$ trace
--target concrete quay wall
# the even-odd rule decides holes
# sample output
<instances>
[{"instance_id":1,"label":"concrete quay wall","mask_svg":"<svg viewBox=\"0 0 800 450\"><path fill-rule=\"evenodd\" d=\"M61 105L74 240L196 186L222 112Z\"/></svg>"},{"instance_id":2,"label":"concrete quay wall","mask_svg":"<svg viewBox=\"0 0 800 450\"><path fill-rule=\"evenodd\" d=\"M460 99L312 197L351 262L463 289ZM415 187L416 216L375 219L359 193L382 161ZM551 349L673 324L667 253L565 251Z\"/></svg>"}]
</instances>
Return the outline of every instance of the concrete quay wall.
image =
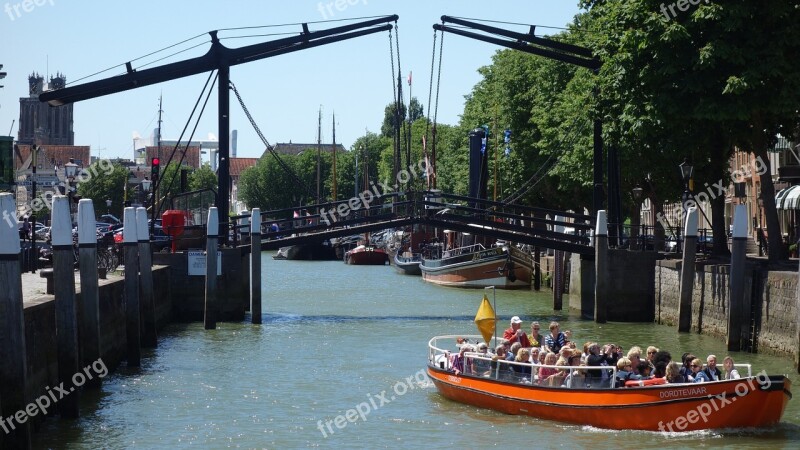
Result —
<instances>
[{"instance_id":1,"label":"concrete quay wall","mask_svg":"<svg viewBox=\"0 0 800 450\"><path fill-rule=\"evenodd\" d=\"M47 392L47 387L58 386L59 381L56 337L55 300L52 295L45 295L25 302L24 312L27 367L26 392L27 398L33 400ZM120 277L112 277L107 280L100 280L99 287L100 309L100 351L103 362L110 371L114 370L126 356L126 336L124 294L124 279ZM153 269L156 322L159 330L172 319L172 301L168 268L154 265ZM76 284L76 300L80 301L80 284ZM38 416L33 418L35 426L42 418Z\"/></svg>"},{"instance_id":2,"label":"concrete quay wall","mask_svg":"<svg viewBox=\"0 0 800 450\"><path fill-rule=\"evenodd\" d=\"M754 263L750 263L745 272L745 303L753 305L750 316L744 319L752 322L749 347L754 351L782 354L796 354L798 350L796 345L797 329L797 295L798 273L788 271L769 271ZM691 330L695 332L716 336L725 339L728 335L730 265L712 265L699 265L694 275L693 286ZM671 326L677 326L680 289L681 262L676 260L657 261L655 272L655 322Z\"/></svg>"}]
</instances>

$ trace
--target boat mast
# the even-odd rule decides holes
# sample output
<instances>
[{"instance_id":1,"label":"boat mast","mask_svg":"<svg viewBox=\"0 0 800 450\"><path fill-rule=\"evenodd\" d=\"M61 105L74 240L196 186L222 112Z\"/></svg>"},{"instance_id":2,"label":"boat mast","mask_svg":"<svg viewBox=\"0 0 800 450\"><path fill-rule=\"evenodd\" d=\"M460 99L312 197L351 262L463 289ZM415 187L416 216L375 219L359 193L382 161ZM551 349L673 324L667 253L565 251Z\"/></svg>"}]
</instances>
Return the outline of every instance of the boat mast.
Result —
<instances>
[{"instance_id":1,"label":"boat mast","mask_svg":"<svg viewBox=\"0 0 800 450\"><path fill-rule=\"evenodd\" d=\"M495 145L494 154L495 158L494 165L494 186L493 201L497 201L498 174L498 155L499 149L498 140L497 119L498 113L497 108L497 104L495 104L494 119L493 125L495 137L494 141Z\"/></svg>"},{"instance_id":2,"label":"boat mast","mask_svg":"<svg viewBox=\"0 0 800 450\"><path fill-rule=\"evenodd\" d=\"M320 105L318 116L318 128L317 163L317 170L316 174L317 180L317 190L316 203L319 204L321 203L320 187L320 170L321 148L321 110L322 106Z\"/></svg>"},{"instance_id":3,"label":"boat mast","mask_svg":"<svg viewBox=\"0 0 800 450\"><path fill-rule=\"evenodd\" d=\"M332 168L333 174L332 189L332 193L333 201L336 202L337 200L337 182L336 159L336 153L335 116L335 111L332 116L332 150L333 159Z\"/></svg>"}]
</instances>

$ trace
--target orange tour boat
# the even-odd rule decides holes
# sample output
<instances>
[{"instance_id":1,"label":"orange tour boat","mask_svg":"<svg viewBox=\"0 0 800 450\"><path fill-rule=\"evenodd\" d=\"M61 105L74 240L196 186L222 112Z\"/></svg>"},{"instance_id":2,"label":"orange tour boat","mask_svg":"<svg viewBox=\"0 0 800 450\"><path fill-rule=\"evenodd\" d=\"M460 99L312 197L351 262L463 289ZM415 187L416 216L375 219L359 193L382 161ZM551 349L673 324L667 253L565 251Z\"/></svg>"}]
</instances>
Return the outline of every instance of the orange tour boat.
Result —
<instances>
[{"instance_id":1,"label":"orange tour boat","mask_svg":"<svg viewBox=\"0 0 800 450\"><path fill-rule=\"evenodd\" d=\"M429 357L427 372L441 395L454 401L511 414L527 415L538 418L614 430L641 430L678 432L708 429L769 427L778 424L791 397L790 380L784 376L772 376L761 373L753 375L748 364L737 364L737 369L743 376L739 379L701 383L659 384L644 382L642 386L613 388L616 368L604 367L608 374L589 386L579 374L587 372L585 367L545 366L571 374L553 383L540 383L530 364L508 362L494 363L486 354L460 350L459 336L435 336L429 343ZM480 336L467 336L473 342L481 341ZM571 380L574 373L576 382ZM489 342L495 339L482 339Z\"/></svg>"}]
</instances>

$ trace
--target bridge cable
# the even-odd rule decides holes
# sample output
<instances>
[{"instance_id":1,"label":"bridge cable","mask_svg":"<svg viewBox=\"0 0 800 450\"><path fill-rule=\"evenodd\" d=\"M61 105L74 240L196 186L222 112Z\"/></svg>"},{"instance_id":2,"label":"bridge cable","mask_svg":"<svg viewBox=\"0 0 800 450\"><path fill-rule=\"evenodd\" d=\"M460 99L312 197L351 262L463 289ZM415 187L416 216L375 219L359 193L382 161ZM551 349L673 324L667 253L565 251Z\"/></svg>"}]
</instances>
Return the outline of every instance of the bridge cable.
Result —
<instances>
[{"instance_id":1,"label":"bridge cable","mask_svg":"<svg viewBox=\"0 0 800 450\"><path fill-rule=\"evenodd\" d=\"M183 138L196 112L201 100L205 94L211 81L215 71L211 71L202 90L197 99L192 111L189 116L178 140L170 153L167 163L163 166L166 168L173 160L175 153L178 149ZM162 179L160 177L158 180L154 180L152 190L154 194L154 204L150 207L155 208L158 204L158 208L153 211L156 216L160 211L160 207L164 204L158 202L157 194L160 187ZM174 179L174 177L167 186L170 187ZM186 153L184 150L183 154L184 158Z\"/></svg>"},{"instance_id":2,"label":"bridge cable","mask_svg":"<svg viewBox=\"0 0 800 450\"><path fill-rule=\"evenodd\" d=\"M430 161L428 153L427 144L429 137L429 133L431 122L430 117L431 106L432 106L431 102L433 91L433 79L434 75L436 50L437 32L435 29L433 35L433 48L432 52L430 73L429 92L427 103L427 111L425 116L426 124L425 133L423 137L422 148L426 166L426 175L427 189L431 189L430 182L431 177L430 175L432 168L429 168Z\"/></svg>"},{"instance_id":3,"label":"bridge cable","mask_svg":"<svg viewBox=\"0 0 800 450\"><path fill-rule=\"evenodd\" d=\"M242 98L234 83L232 81L229 83L243 111L259 137L270 153L275 158L279 165L305 192L310 198L316 198L307 184L303 182L287 164L281 159L279 155L269 143L257 124Z\"/></svg>"},{"instance_id":4,"label":"bridge cable","mask_svg":"<svg viewBox=\"0 0 800 450\"><path fill-rule=\"evenodd\" d=\"M434 111L432 133L432 148L433 182L433 187L435 190L437 177L436 172L436 163L437 130L438 110L441 79L444 36L444 30L442 32L439 49L438 68L436 87L436 91Z\"/></svg>"},{"instance_id":5,"label":"bridge cable","mask_svg":"<svg viewBox=\"0 0 800 450\"><path fill-rule=\"evenodd\" d=\"M531 177L513 193L501 201L501 203L509 204L514 202L531 191L537 184L543 180L545 175L557 164L560 159L560 155L554 162L553 159L558 152L551 152L547 159ZM570 135L570 139L566 146L568 148L572 146L580 135L586 128L586 124L585 122L577 132L573 131ZM540 176L541 171L544 170L544 174ZM580 119L576 118L576 122Z\"/></svg>"},{"instance_id":6,"label":"bridge cable","mask_svg":"<svg viewBox=\"0 0 800 450\"><path fill-rule=\"evenodd\" d=\"M203 105L198 115L191 133L184 149L181 153L181 157L178 163L178 169L173 173L169 183L167 185L167 191L172 186L188 151L188 147L191 143L194 136L200 120L203 114L213 89L209 88ZM211 79L211 75L216 71L212 71L196 104L185 127L171 153L167 163L164 167L166 169L172 160L181 143L183 136L200 99L208 86ZM165 194L158 205L158 209L154 211L156 215L162 210L167 197ZM216 83L218 74L217 72L212 83L212 85ZM159 179L157 186L160 186L161 179Z\"/></svg>"},{"instance_id":7,"label":"bridge cable","mask_svg":"<svg viewBox=\"0 0 800 450\"><path fill-rule=\"evenodd\" d=\"M398 174L402 163L400 144L400 115L401 110L400 105L400 98L402 95L402 87L399 63L399 54L398 57L398 72L397 79L395 75L394 56L394 51L392 35L392 31L389 29L389 44L390 50L391 70L393 93L394 113L392 123L393 155L393 176L392 185L395 191L399 190L397 183Z\"/></svg>"},{"instance_id":8,"label":"bridge cable","mask_svg":"<svg viewBox=\"0 0 800 450\"><path fill-rule=\"evenodd\" d=\"M409 97L409 104L407 108L408 122L404 115L402 123L403 125L403 134L406 139L406 165L403 170L408 170L411 166L411 143L410 145L411 130L410 126L411 112L410 108L411 104L411 97ZM398 71L398 95L401 102L403 101L402 80L402 74L399 43L399 26L397 21L395 21L395 44L397 53ZM413 181L410 178L406 185L406 189L409 183ZM402 165L402 155L401 157L401 167Z\"/></svg>"}]
</instances>

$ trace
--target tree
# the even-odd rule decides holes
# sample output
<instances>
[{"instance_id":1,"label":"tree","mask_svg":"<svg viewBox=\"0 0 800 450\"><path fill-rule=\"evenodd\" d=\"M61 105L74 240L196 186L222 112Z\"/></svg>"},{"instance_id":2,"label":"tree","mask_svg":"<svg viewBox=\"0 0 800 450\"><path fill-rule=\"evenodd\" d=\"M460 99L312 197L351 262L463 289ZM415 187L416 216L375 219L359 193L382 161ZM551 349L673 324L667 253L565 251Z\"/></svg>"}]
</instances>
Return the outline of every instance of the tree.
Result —
<instances>
[{"instance_id":1,"label":"tree","mask_svg":"<svg viewBox=\"0 0 800 450\"><path fill-rule=\"evenodd\" d=\"M212 189L217 190L218 186L218 181L216 173L207 165L203 165L191 173L188 178L188 187L190 191L195 191L203 189Z\"/></svg>"},{"instance_id":2,"label":"tree","mask_svg":"<svg viewBox=\"0 0 800 450\"><path fill-rule=\"evenodd\" d=\"M424 117L424 112L423 105L418 101L417 97L412 97L410 101L409 110L409 114L408 119L413 123Z\"/></svg>"},{"instance_id":3,"label":"tree","mask_svg":"<svg viewBox=\"0 0 800 450\"><path fill-rule=\"evenodd\" d=\"M664 19L655 0L606 1L586 0L581 4L590 11L578 21L604 62L601 77L605 105L617 119L608 131L623 140L631 134L638 135L642 142L655 142L673 166L685 155L691 158L709 184L728 181L726 162L734 145L752 152L768 167L768 150L778 133L793 138L798 121L797 106L800 102L800 73L792 63L800 52L800 42L796 38L800 31L800 1L792 0L776 4L765 0L746 2L703 2L684 13ZM760 186L767 222L770 260L780 259L783 253L771 173L761 173ZM712 202L714 233L718 236L727 235L722 218L725 198L718 196Z\"/></svg>"},{"instance_id":4,"label":"tree","mask_svg":"<svg viewBox=\"0 0 800 450\"><path fill-rule=\"evenodd\" d=\"M78 178L77 192L83 198L93 200L95 214L98 218L107 212L105 201L109 199L113 201L109 212L118 217L122 217L125 189L130 173L125 167L115 164L108 165L104 163L95 162L82 172L87 175ZM38 212L37 217L42 217Z\"/></svg>"}]
</instances>

